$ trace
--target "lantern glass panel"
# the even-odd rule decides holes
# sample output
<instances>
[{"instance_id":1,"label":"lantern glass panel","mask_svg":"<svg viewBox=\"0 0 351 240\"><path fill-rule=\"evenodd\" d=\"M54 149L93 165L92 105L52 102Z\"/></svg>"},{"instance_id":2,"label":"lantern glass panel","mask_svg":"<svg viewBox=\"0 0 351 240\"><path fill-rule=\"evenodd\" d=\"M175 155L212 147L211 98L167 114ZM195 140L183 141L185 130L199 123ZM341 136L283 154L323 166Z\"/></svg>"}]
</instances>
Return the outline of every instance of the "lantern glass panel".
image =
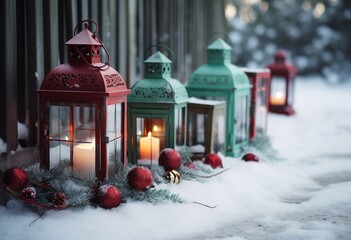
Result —
<instances>
[{"instance_id":1,"label":"lantern glass panel","mask_svg":"<svg viewBox=\"0 0 351 240\"><path fill-rule=\"evenodd\" d=\"M77 142L95 142L95 107L87 106L77 106L73 107L73 119L74 139Z\"/></svg>"},{"instance_id":2,"label":"lantern glass panel","mask_svg":"<svg viewBox=\"0 0 351 240\"><path fill-rule=\"evenodd\" d=\"M122 140L120 137L119 139L115 139L109 142L108 145L108 167L108 171L109 177L112 177L118 170L122 163L121 161L122 157L122 153L121 149L122 145Z\"/></svg>"},{"instance_id":3,"label":"lantern glass panel","mask_svg":"<svg viewBox=\"0 0 351 240\"><path fill-rule=\"evenodd\" d=\"M236 125L235 139L235 143L240 143L244 141L248 138L247 135L247 127L248 121L247 116L248 100L248 96L238 96L236 99L236 120L235 127Z\"/></svg>"},{"instance_id":4,"label":"lantern glass panel","mask_svg":"<svg viewBox=\"0 0 351 240\"><path fill-rule=\"evenodd\" d=\"M176 148L184 145L185 144L185 140L184 138L185 134L184 130L185 132L185 108L179 108L175 109L175 138Z\"/></svg>"},{"instance_id":5,"label":"lantern glass panel","mask_svg":"<svg viewBox=\"0 0 351 240\"><path fill-rule=\"evenodd\" d=\"M122 156L122 150L121 152L122 146L122 123L121 119L122 113L122 103L116 103L118 104L108 105L107 108L108 115L107 118L107 131L108 147L107 151L108 163L108 174L110 178L116 173L121 162Z\"/></svg>"},{"instance_id":6,"label":"lantern glass panel","mask_svg":"<svg viewBox=\"0 0 351 240\"><path fill-rule=\"evenodd\" d=\"M255 117L256 115L256 119L255 123L256 123L255 129L256 127L256 132L261 133L263 133L266 127L267 121L267 97L268 91L267 93L268 85L268 80L266 79L260 79L262 80L258 81L257 91L256 108L256 112Z\"/></svg>"},{"instance_id":7,"label":"lantern glass panel","mask_svg":"<svg viewBox=\"0 0 351 240\"><path fill-rule=\"evenodd\" d=\"M143 165L158 164L158 159L160 151L165 148L165 136L166 120L163 118L136 118L137 147L138 160L138 164Z\"/></svg>"},{"instance_id":8,"label":"lantern glass panel","mask_svg":"<svg viewBox=\"0 0 351 240\"><path fill-rule=\"evenodd\" d=\"M122 123L120 115L121 117L122 115L122 104L120 103L116 103L118 104L108 105L108 106L107 112L108 110L107 125L107 135L110 141L114 139L119 138L122 136Z\"/></svg>"},{"instance_id":9,"label":"lantern glass panel","mask_svg":"<svg viewBox=\"0 0 351 240\"><path fill-rule=\"evenodd\" d=\"M273 105L285 105L286 97L286 79L282 77L272 77L271 87L270 104Z\"/></svg>"},{"instance_id":10,"label":"lantern glass panel","mask_svg":"<svg viewBox=\"0 0 351 240\"><path fill-rule=\"evenodd\" d=\"M191 147L193 153L204 153L205 151L205 127L207 124L208 114L204 114L189 112L188 115L189 120L188 123L188 134L189 134L188 138L189 140L188 145L193 147Z\"/></svg>"},{"instance_id":11,"label":"lantern glass panel","mask_svg":"<svg viewBox=\"0 0 351 240\"><path fill-rule=\"evenodd\" d=\"M223 108L223 110L216 112L214 116L213 123L213 129L214 133L213 144L212 148L214 152L220 152L224 153L225 145L225 111Z\"/></svg>"},{"instance_id":12,"label":"lantern glass panel","mask_svg":"<svg viewBox=\"0 0 351 240\"><path fill-rule=\"evenodd\" d=\"M292 106L293 104L294 88L294 79L290 79L288 82L289 86L288 87L288 105Z\"/></svg>"},{"instance_id":13,"label":"lantern glass panel","mask_svg":"<svg viewBox=\"0 0 351 240\"><path fill-rule=\"evenodd\" d=\"M59 166L61 162L66 161L70 161L70 141L71 137L70 130L70 124L71 114L70 107L66 106L53 105L49 105L49 150L50 168L53 168Z\"/></svg>"}]
</instances>

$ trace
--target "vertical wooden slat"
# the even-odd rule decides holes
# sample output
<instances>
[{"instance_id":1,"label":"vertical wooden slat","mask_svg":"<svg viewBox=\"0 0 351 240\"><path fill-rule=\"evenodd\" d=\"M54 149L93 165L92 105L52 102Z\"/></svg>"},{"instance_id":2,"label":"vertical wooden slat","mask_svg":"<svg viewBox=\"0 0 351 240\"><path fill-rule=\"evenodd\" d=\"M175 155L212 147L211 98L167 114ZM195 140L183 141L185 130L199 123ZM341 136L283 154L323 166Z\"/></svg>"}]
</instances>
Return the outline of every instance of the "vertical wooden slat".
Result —
<instances>
[{"instance_id":1,"label":"vertical wooden slat","mask_svg":"<svg viewBox=\"0 0 351 240\"><path fill-rule=\"evenodd\" d=\"M37 129L36 125L37 119L37 99L35 91L38 88L37 83L37 71L36 50L36 26L35 22L36 18L36 11L35 2L31 1L26 1L26 79L26 104L27 102L26 110L26 123L28 130L28 142L27 142L29 146L34 146L37 141Z\"/></svg>"},{"instance_id":2,"label":"vertical wooden slat","mask_svg":"<svg viewBox=\"0 0 351 240\"><path fill-rule=\"evenodd\" d=\"M43 19L43 13L42 15L43 9L43 5L42 0L36 0L35 3L35 9L36 13L35 17L36 37L36 50L37 70L37 84L39 87L44 77L44 72L45 74L44 67L44 40Z\"/></svg>"},{"instance_id":3,"label":"vertical wooden slat","mask_svg":"<svg viewBox=\"0 0 351 240\"><path fill-rule=\"evenodd\" d=\"M127 40L128 42L127 35L127 0L120 0L119 2L118 0L117 13L118 18L117 21L118 21L117 28L117 33L116 35L118 39L118 48L116 53L117 55L116 59L117 65L117 69L121 75L122 75L128 86L130 86L130 81L127 75Z\"/></svg>"},{"instance_id":4,"label":"vertical wooden slat","mask_svg":"<svg viewBox=\"0 0 351 240\"><path fill-rule=\"evenodd\" d=\"M21 0L17 0L16 5L16 22L17 28L16 34L17 34L16 38L18 39L17 44L17 65L16 63L17 69L17 107L18 121L24 124L26 116L26 98L25 100L26 92L26 84L25 73L26 61L25 56L26 48L25 44L26 40L25 29L25 15L26 17L25 8L25 1Z\"/></svg>"},{"instance_id":5,"label":"vertical wooden slat","mask_svg":"<svg viewBox=\"0 0 351 240\"><path fill-rule=\"evenodd\" d=\"M16 149L18 145L17 134L17 84L16 57L17 53L16 40L16 2L12 0L3 0L0 4L1 18L3 25L3 36L0 40L0 44L5 48L2 56L4 61L1 65L1 70L0 77L1 75L0 88L0 105L1 109L0 122L0 137L7 143L7 147L6 151L9 152Z\"/></svg>"},{"instance_id":6,"label":"vertical wooden slat","mask_svg":"<svg viewBox=\"0 0 351 240\"><path fill-rule=\"evenodd\" d=\"M110 28L109 26L110 32L109 40L110 42L109 48L108 50L110 54L111 60L110 58L110 63L112 67L119 71L117 68L117 60L116 60L118 52L117 51L118 40L117 37L117 13L116 15L117 9L117 2L115 1L110 1L109 4L108 10L110 22Z\"/></svg>"},{"instance_id":7,"label":"vertical wooden slat","mask_svg":"<svg viewBox=\"0 0 351 240\"><path fill-rule=\"evenodd\" d=\"M57 0L43 0L43 19L44 41L44 63L45 75L53 68L59 64L59 53L58 36L59 38L58 31L58 10L57 12L58 5Z\"/></svg>"}]
</instances>

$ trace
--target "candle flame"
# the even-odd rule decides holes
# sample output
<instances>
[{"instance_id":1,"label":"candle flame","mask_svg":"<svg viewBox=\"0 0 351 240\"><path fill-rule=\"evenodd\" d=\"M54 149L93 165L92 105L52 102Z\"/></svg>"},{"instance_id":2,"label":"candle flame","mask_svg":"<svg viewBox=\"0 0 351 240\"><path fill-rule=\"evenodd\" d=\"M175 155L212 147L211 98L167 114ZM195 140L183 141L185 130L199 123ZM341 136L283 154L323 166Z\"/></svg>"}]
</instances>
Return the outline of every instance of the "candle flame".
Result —
<instances>
[{"instance_id":1,"label":"candle flame","mask_svg":"<svg viewBox=\"0 0 351 240\"><path fill-rule=\"evenodd\" d=\"M67 136L66 135L65 139L67 142L69 140Z\"/></svg>"},{"instance_id":2,"label":"candle flame","mask_svg":"<svg viewBox=\"0 0 351 240\"><path fill-rule=\"evenodd\" d=\"M148 138L151 138L152 136L151 131L149 131L148 134Z\"/></svg>"},{"instance_id":3,"label":"candle flame","mask_svg":"<svg viewBox=\"0 0 351 240\"><path fill-rule=\"evenodd\" d=\"M153 126L153 131L156 132L158 131L158 126L156 125Z\"/></svg>"},{"instance_id":4,"label":"candle flame","mask_svg":"<svg viewBox=\"0 0 351 240\"><path fill-rule=\"evenodd\" d=\"M276 91L275 97L278 99L282 99L284 97L282 92L278 91L277 93Z\"/></svg>"}]
</instances>

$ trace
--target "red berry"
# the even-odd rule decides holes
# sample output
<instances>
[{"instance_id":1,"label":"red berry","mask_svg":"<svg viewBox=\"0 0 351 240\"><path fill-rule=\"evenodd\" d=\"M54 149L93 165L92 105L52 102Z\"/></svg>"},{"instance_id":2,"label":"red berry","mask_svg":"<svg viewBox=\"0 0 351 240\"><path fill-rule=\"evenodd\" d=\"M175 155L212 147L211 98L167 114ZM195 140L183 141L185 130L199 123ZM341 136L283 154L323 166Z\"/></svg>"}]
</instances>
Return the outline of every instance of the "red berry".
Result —
<instances>
[{"instance_id":1,"label":"red berry","mask_svg":"<svg viewBox=\"0 0 351 240\"><path fill-rule=\"evenodd\" d=\"M122 199L120 191L115 187L111 185L104 185L99 188L99 204L102 208L109 209L116 207L121 203Z\"/></svg>"},{"instance_id":2,"label":"red berry","mask_svg":"<svg viewBox=\"0 0 351 240\"><path fill-rule=\"evenodd\" d=\"M210 153L212 154L208 154L205 158L205 159L204 163L210 165L213 169L224 166L222 165L222 161L220 157L216 154L214 153Z\"/></svg>"},{"instance_id":3,"label":"red berry","mask_svg":"<svg viewBox=\"0 0 351 240\"><path fill-rule=\"evenodd\" d=\"M181 165L182 161L182 158L179 152L175 150L170 148L166 148L160 153L159 158L159 165L164 167L165 171L177 170Z\"/></svg>"},{"instance_id":4,"label":"red berry","mask_svg":"<svg viewBox=\"0 0 351 240\"><path fill-rule=\"evenodd\" d=\"M259 162L259 158L254 154L250 153L245 154L242 158L242 160L246 161L247 162Z\"/></svg>"},{"instance_id":5,"label":"red berry","mask_svg":"<svg viewBox=\"0 0 351 240\"><path fill-rule=\"evenodd\" d=\"M153 176L151 171L148 168L139 166L134 168L128 173L127 178L127 180L129 184L133 189L138 190L144 191L148 189L153 183Z\"/></svg>"},{"instance_id":6,"label":"red berry","mask_svg":"<svg viewBox=\"0 0 351 240\"><path fill-rule=\"evenodd\" d=\"M18 190L23 188L28 184L29 180L27 172L21 168L17 167L12 167L14 168L7 169L4 174L4 183L9 187L14 190Z\"/></svg>"},{"instance_id":7,"label":"red berry","mask_svg":"<svg viewBox=\"0 0 351 240\"><path fill-rule=\"evenodd\" d=\"M196 170L196 166L191 162L188 162L183 165L189 169L194 170Z\"/></svg>"}]
</instances>

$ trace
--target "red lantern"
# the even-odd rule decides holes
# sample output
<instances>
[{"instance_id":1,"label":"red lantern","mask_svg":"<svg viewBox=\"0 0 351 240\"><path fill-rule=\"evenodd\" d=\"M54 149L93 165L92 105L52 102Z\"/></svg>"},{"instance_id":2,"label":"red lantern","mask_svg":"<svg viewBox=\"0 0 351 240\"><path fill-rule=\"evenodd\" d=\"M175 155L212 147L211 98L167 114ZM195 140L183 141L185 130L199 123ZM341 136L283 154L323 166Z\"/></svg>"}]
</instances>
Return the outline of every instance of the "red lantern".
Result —
<instances>
[{"instance_id":1,"label":"red lantern","mask_svg":"<svg viewBox=\"0 0 351 240\"><path fill-rule=\"evenodd\" d=\"M250 119L250 128L249 126L250 140L252 140L258 134L265 134L267 127L267 120L269 104L269 91L271 74L269 69L253 69L243 68L244 71L250 80L252 86L251 91L251 96Z\"/></svg>"},{"instance_id":2,"label":"red lantern","mask_svg":"<svg viewBox=\"0 0 351 240\"><path fill-rule=\"evenodd\" d=\"M270 98L269 111L275 113L290 115L294 114L295 112L293 109L294 81L295 75L296 77L297 69L293 65L286 63L286 54L281 50L275 54L275 62L267 66L271 71L272 78L271 79Z\"/></svg>"},{"instance_id":3,"label":"red lantern","mask_svg":"<svg viewBox=\"0 0 351 240\"><path fill-rule=\"evenodd\" d=\"M49 72L44 79L38 92L39 100L39 143L41 168L50 169L61 164L65 161L69 163L74 170L84 175L94 175L100 179L105 179L110 174L114 174L118 165L126 163L126 97L130 92L124 80L116 70L109 66L109 60L109 56L103 44L96 34L98 27L96 23L90 20L84 20L85 28L66 43L69 50L69 63L60 65ZM100 52L102 48L107 53L108 61L104 64L100 62ZM97 30L93 33L88 29L88 22L92 22Z\"/></svg>"}]
</instances>

